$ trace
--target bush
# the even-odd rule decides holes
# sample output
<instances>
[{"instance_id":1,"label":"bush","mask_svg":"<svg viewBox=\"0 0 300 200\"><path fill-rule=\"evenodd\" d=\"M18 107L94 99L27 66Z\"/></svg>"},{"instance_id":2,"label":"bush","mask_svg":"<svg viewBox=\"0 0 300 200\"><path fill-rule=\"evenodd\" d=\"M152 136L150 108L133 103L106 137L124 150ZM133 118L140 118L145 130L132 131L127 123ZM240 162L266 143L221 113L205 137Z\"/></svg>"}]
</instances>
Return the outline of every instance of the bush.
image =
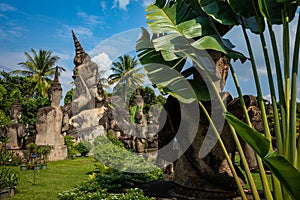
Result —
<instances>
[{"instance_id":1,"label":"bush","mask_svg":"<svg viewBox=\"0 0 300 200\"><path fill-rule=\"evenodd\" d=\"M75 141L74 143L74 138L69 136L65 136L64 138L66 146L67 146L68 156L69 159L74 157L76 152L75 151L74 145Z\"/></svg>"},{"instance_id":2,"label":"bush","mask_svg":"<svg viewBox=\"0 0 300 200\"><path fill-rule=\"evenodd\" d=\"M12 189L15 188L19 181L19 176L18 172L13 169L9 168L5 166L0 168L0 190L1 192L4 188L8 188Z\"/></svg>"},{"instance_id":3,"label":"bush","mask_svg":"<svg viewBox=\"0 0 300 200\"><path fill-rule=\"evenodd\" d=\"M88 148L86 146L83 142L79 142L79 143L74 144L74 147L75 151L81 154L81 156L86 156L89 152Z\"/></svg>"},{"instance_id":4,"label":"bush","mask_svg":"<svg viewBox=\"0 0 300 200\"><path fill-rule=\"evenodd\" d=\"M67 192L59 193L58 198L60 200L92 200L90 199L97 200L111 200L115 199L122 200L153 200L156 198L151 198L144 196L142 190L134 188L135 189L127 189L126 188L125 193L116 193L114 194L108 193L106 189L102 189L97 186L93 189L94 185L93 182L89 182L84 184L85 186L80 186L76 188L72 191ZM91 186L90 187L89 190L85 190L86 186ZM91 190L95 190L96 191L91 191Z\"/></svg>"},{"instance_id":5,"label":"bush","mask_svg":"<svg viewBox=\"0 0 300 200\"><path fill-rule=\"evenodd\" d=\"M105 136L100 136L95 139L92 151L96 159L100 162L112 168L122 171L138 173L142 173L154 171L158 169L158 167L151 163L147 161L142 157L137 156L135 153L131 152L125 148L123 144L117 143L117 145L108 138Z\"/></svg>"}]
</instances>

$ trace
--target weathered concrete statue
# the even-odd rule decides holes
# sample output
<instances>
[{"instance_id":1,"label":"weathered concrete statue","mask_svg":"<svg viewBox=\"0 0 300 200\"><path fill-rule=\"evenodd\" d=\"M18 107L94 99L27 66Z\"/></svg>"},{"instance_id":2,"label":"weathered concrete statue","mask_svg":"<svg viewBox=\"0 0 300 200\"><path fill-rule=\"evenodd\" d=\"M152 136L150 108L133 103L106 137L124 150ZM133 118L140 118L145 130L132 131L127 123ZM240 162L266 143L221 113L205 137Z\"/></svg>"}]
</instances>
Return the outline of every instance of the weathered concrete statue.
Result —
<instances>
[{"instance_id":1,"label":"weathered concrete statue","mask_svg":"<svg viewBox=\"0 0 300 200\"><path fill-rule=\"evenodd\" d=\"M174 181L176 184L176 193L186 197L200 199L226 199L234 197L239 194L237 188L227 161L219 143L215 143L211 144L205 140L210 124L210 123L200 108L200 117L199 124L193 126L198 126L198 130L194 139L189 147L177 161L174 174ZM164 125L163 129L159 133L159 149L173 141L180 127L180 123L184 122L189 123L193 116L181 112L181 108L179 102L176 98L169 96L165 108L167 112L168 119ZM228 70L228 62L226 56L219 52L211 51L209 53L215 63L215 74L216 80L214 84L218 89L226 106L227 105L227 110L243 120L244 116L238 100L234 100L228 92L222 92L226 81ZM229 155L234 158L236 147L232 137L231 132L227 123L223 121L224 126L221 130L221 137ZM260 129L261 125L260 111L255 103L255 98L245 96L247 108L250 114L255 111L251 117L251 121L256 129ZM202 101L209 114L216 112L220 113L216 120L222 120L222 108L216 104L212 106L216 98L209 101ZM196 72L193 77L201 82L202 76ZM177 140L176 145L180 151L183 141ZM210 149L207 154L202 155L200 151L206 148ZM237 171L242 183L244 183L244 178L241 172ZM189 132L188 125L185 133ZM164 157L163 153L157 157ZM189 105L181 103L184 107ZM169 149L175 153L176 154L175 150Z\"/></svg>"},{"instance_id":2,"label":"weathered concrete statue","mask_svg":"<svg viewBox=\"0 0 300 200\"><path fill-rule=\"evenodd\" d=\"M58 78L58 68L56 68L55 77L48 92L51 104L50 106L41 108L38 110L37 115L36 129L37 131L36 139L35 143L38 145L50 145L52 149L48 159L51 161L58 160L62 160L67 158L67 148L64 144L64 138L62 134L62 129L63 113L60 106L60 102L62 95L62 90L61 85Z\"/></svg>"},{"instance_id":3,"label":"weathered concrete statue","mask_svg":"<svg viewBox=\"0 0 300 200\"><path fill-rule=\"evenodd\" d=\"M72 32L74 43L76 49L76 53L73 61L75 65L74 70L73 78L75 82L75 94L76 98L72 102L72 109L73 117L69 121L72 126L75 127L81 138L82 139L92 139L98 135L91 135L91 133L99 134L103 134L103 127L99 125L99 121L102 117L107 108L104 104L105 100L105 96L103 91L102 86L99 80L98 67L96 63L92 61L90 57L84 50L78 40L73 31Z\"/></svg>"},{"instance_id":4,"label":"weathered concrete statue","mask_svg":"<svg viewBox=\"0 0 300 200\"><path fill-rule=\"evenodd\" d=\"M10 112L10 116L11 120L10 124L6 127L7 137L9 138L9 142L7 144L7 148L10 149L19 149L25 146L26 144L25 145L26 129L24 124L19 123L19 119L21 118L22 112L22 108L19 102L19 98L17 96L15 100L15 101L11 107Z\"/></svg>"}]
</instances>

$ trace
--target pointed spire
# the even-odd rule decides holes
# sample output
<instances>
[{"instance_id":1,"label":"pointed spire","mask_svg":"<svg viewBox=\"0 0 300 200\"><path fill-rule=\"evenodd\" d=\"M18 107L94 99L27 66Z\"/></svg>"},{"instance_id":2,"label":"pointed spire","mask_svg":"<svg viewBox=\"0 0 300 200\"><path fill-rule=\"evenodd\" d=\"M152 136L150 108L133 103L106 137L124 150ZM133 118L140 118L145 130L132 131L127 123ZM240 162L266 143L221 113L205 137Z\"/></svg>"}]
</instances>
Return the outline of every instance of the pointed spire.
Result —
<instances>
[{"instance_id":1,"label":"pointed spire","mask_svg":"<svg viewBox=\"0 0 300 200\"><path fill-rule=\"evenodd\" d=\"M74 42L76 54L74 58L74 61L73 61L76 66L77 66L83 63L84 58L87 56L88 56L85 52L76 36L73 30L72 29L72 34Z\"/></svg>"},{"instance_id":2,"label":"pointed spire","mask_svg":"<svg viewBox=\"0 0 300 200\"><path fill-rule=\"evenodd\" d=\"M57 65L56 67L54 79L51 84L51 90L58 89L62 89L61 86L61 85L58 78L59 74L58 69L59 69Z\"/></svg>"},{"instance_id":3,"label":"pointed spire","mask_svg":"<svg viewBox=\"0 0 300 200\"><path fill-rule=\"evenodd\" d=\"M58 75L59 77L58 66L56 66L55 75L53 82L59 82Z\"/></svg>"}]
</instances>

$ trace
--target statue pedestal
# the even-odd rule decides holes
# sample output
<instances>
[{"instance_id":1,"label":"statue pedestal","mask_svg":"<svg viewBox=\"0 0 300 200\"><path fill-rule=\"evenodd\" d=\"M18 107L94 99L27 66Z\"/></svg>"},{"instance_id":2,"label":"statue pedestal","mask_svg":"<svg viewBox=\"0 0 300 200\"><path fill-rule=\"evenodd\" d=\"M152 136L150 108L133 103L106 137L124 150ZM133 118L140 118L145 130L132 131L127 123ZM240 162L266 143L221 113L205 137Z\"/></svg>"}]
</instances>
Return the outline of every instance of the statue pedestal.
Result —
<instances>
[{"instance_id":1,"label":"statue pedestal","mask_svg":"<svg viewBox=\"0 0 300 200\"><path fill-rule=\"evenodd\" d=\"M53 161L66 160L68 157L68 153L67 146L65 145L54 145L56 146L51 146L51 151L48 158L48 161Z\"/></svg>"}]
</instances>

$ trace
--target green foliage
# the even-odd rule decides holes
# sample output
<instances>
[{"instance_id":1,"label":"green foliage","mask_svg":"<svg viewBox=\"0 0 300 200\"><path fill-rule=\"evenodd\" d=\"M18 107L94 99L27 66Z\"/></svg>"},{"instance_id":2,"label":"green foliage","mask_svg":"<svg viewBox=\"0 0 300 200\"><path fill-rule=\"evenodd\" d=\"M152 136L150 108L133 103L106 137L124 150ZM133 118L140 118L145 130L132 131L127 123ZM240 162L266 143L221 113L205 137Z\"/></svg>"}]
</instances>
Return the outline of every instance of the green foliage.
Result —
<instances>
[{"instance_id":1,"label":"green foliage","mask_svg":"<svg viewBox=\"0 0 300 200\"><path fill-rule=\"evenodd\" d=\"M101 163L97 163L96 166L97 171L95 172L98 174L94 174L92 179L76 187L72 190L67 192L59 193L59 199L62 200L92 199L109 199L138 200L149 200L154 198L149 198L144 196L142 191L138 189L127 189L132 188L137 185L156 180L160 179L162 176L162 170L157 170L150 173L141 174L121 172L108 167ZM112 191L122 191L122 193L109 193Z\"/></svg>"},{"instance_id":2,"label":"green foliage","mask_svg":"<svg viewBox=\"0 0 300 200\"><path fill-rule=\"evenodd\" d=\"M48 157L51 151L51 147L48 145L44 146L39 146L37 150L38 157L41 159L42 163L42 164L46 164L47 162Z\"/></svg>"},{"instance_id":3,"label":"green foliage","mask_svg":"<svg viewBox=\"0 0 300 200\"><path fill-rule=\"evenodd\" d=\"M75 142L73 137L69 136L66 136L64 137L65 143L67 146L68 153L68 157L69 159L74 157L76 153L76 151L74 147Z\"/></svg>"},{"instance_id":4,"label":"green foliage","mask_svg":"<svg viewBox=\"0 0 300 200\"><path fill-rule=\"evenodd\" d=\"M300 186L297 181L300 167L300 145L297 134L296 102L298 78L300 33L299 18L294 45L290 44L289 22L293 19L299 5L299 1L269 1L261 0L257 1L251 0L242 1L236 0L221 1L209 0L156 0L155 4L151 4L146 8L148 24L153 33L154 38L150 38L150 34L143 28L143 35L137 43L137 49L139 58L151 80L160 90L166 92L184 102L192 101L184 92L185 87L183 79L193 75L195 77L194 71L203 71L216 93L218 93L213 83L210 64L202 64L200 57L204 56L197 50L212 49L223 53L234 60L239 59L243 62L247 59L241 54L232 50L233 46L230 41L221 37L231 29L223 25L241 25L249 54L258 96L259 106L262 112L265 133L268 139L260 135L249 127L234 122L227 117L228 120L262 158L266 165L270 167L273 176L274 194L275 199L289 199L287 190L295 200L300 198L296 188ZM266 64L269 87L273 104L276 104L276 96L279 92L280 115L275 105L273 108L276 138L278 144L278 150L283 156L269 152L271 138L264 106L259 78L250 40L246 29L250 29L253 33L259 34ZM279 56L275 33L272 29L272 24L282 24L283 36L283 46L279 48L283 50L283 66L280 66ZM270 63L268 48L264 35L266 24L269 30L275 63L276 72L272 71ZM266 199L272 199L273 195L270 191L260 159L257 160L260 168L262 181L264 186ZM180 59L190 58L196 70L187 69L183 73L179 63ZM207 90L194 87L190 81L198 100L206 100ZM247 176L255 199L259 197L251 176L246 167ZM241 99L243 99L233 67L229 65ZM273 74L277 74L278 87L276 91L273 81ZM234 129L231 127L233 137L237 138ZM240 191L242 196L245 191L239 186ZM240 143L236 140L236 145L240 149ZM290 52L294 53L292 63ZM226 109L219 97L220 104ZM173 85L178 90L171 90ZM280 182L284 187L282 193ZM175 74L174 69L179 73ZM294 50L289 49L294 46Z\"/></svg>"},{"instance_id":5,"label":"green foliage","mask_svg":"<svg viewBox=\"0 0 300 200\"><path fill-rule=\"evenodd\" d=\"M158 169L154 171L146 173L130 173L126 172L118 171L111 169L108 174L107 171L110 169L108 168L106 172L107 173L99 173L99 174L95 176L95 180L103 187L104 187L110 191L118 189L121 189L133 187L137 185L141 184L160 179L162 178L162 173L163 173L161 169Z\"/></svg>"},{"instance_id":6,"label":"green foliage","mask_svg":"<svg viewBox=\"0 0 300 200\"><path fill-rule=\"evenodd\" d=\"M55 63L60 59L58 56L52 56L52 51L44 50L40 49L38 52L33 49L31 49L32 57L28 52L24 52L25 55L27 59L25 62L21 62L18 64L22 66L27 70L16 70L11 73L18 74L31 78L30 79L35 85L34 90L42 95L42 96L47 97L48 95L48 90L50 87L51 79L50 81L49 76L54 75L56 67L54 67ZM58 67L60 70L65 71L65 69L61 67Z\"/></svg>"},{"instance_id":7,"label":"green foliage","mask_svg":"<svg viewBox=\"0 0 300 200\"><path fill-rule=\"evenodd\" d=\"M143 113L148 113L150 110L151 106L158 104L158 105L162 107L165 104L166 100L167 99L160 95L156 96L156 95L153 89L152 88L147 86L148 87L139 87L138 89L143 99L144 103ZM130 106L133 106L134 104L134 100L136 92L131 97L129 103Z\"/></svg>"},{"instance_id":8,"label":"green foliage","mask_svg":"<svg viewBox=\"0 0 300 200\"><path fill-rule=\"evenodd\" d=\"M112 136L108 130L107 137L113 145L122 149L125 149L124 143L120 141L117 137Z\"/></svg>"},{"instance_id":9,"label":"green foliage","mask_svg":"<svg viewBox=\"0 0 300 200\"><path fill-rule=\"evenodd\" d=\"M8 188L12 189L16 187L16 186L19 182L19 175L17 171L11 168L4 166L5 167L0 167L0 190L1 192L4 188Z\"/></svg>"},{"instance_id":10,"label":"green foliage","mask_svg":"<svg viewBox=\"0 0 300 200\"><path fill-rule=\"evenodd\" d=\"M74 88L73 88L69 90L66 94L64 98L64 105L70 104L71 103L74 98L75 100Z\"/></svg>"},{"instance_id":11,"label":"green foliage","mask_svg":"<svg viewBox=\"0 0 300 200\"><path fill-rule=\"evenodd\" d=\"M115 145L108 137L104 136L100 136L95 139L95 140L93 144L93 149L91 150L93 153L95 158L102 163L112 168L122 171L138 173L142 173L154 171L158 169L155 165L147 161L143 158L138 156L134 153L129 151L123 146Z\"/></svg>"},{"instance_id":12,"label":"green foliage","mask_svg":"<svg viewBox=\"0 0 300 200\"><path fill-rule=\"evenodd\" d=\"M38 148L36 144L32 142L28 144L27 143L26 148L29 152L29 154L31 154L36 153Z\"/></svg>"},{"instance_id":13,"label":"green foliage","mask_svg":"<svg viewBox=\"0 0 300 200\"><path fill-rule=\"evenodd\" d=\"M82 191L78 189L69 192L59 193L59 197L58 195L59 200L92 200L90 199L97 200L111 200L115 199L122 200L153 200L156 198L151 198L144 196L142 191L138 189L129 189L125 191L127 193L120 193L112 194L114 193L109 193L104 189L100 189L95 192L90 192Z\"/></svg>"},{"instance_id":14,"label":"green foliage","mask_svg":"<svg viewBox=\"0 0 300 200\"><path fill-rule=\"evenodd\" d=\"M89 151L86 145L82 142L77 142L79 143L74 144L74 150L81 154L81 156L86 156L89 152Z\"/></svg>"},{"instance_id":15,"label":"green foliage","mask_svg":"<svg viewBox=\"0 0 300 200\"><path fill-rule=\"evenodd\" d=\"M50 105L50 102L48 98L46 97L38 96L34 96L26 99L25 98L22 104L22 108L23 108L22 112L22 116L20 120L21 123L25 124L29 124L34 125L36 122L36 115L39 108L45 107Z\"/></svg>"},{"instance_id":16,"label":"green foliage","mask_svg":"<svg viewBox=\"0 0 300 200\"><path fill-rule=\"evenodd\" d=\"M10 120L10 117L6 115L4 111L2 110L0 110L0 127L3 127L9 124Z\"/></svg>"},{"instance_id":17,"label":"green foliage","mask_svg":"<svg viewBox=\"0 0 300 200\"><path fill-rule=\"evenodd\" d=\"M120 84L125 84L125 85L130 87L132 85L138 85L142 84L144 75L140 73L140 69L137 68L138 64L138 62L135 57L132 57L128 55L124 55L119 57L117 62L113 62L112 65L111 70L114 72L108 78L109 85L110 84L116 83L120 81L121 81Z\"/></svg>"},{"instance_id":18,"label":"green foliage","mask_svg":"<svg viewBox=\"0 0 300 200\"><path fill-rule=\"evenodd\" d=\"M9 121L9 111L17 96L22 106L22 116L20 122L25 125L27 124L34 125L36 121L36 114L39 108L50 105L48 98L42 97L37 92L34 96L34 83L30 79L26 77L14 76L9 73L2 71L0 74L0 125L7 125ZM29 130L32 135L35 131Z\"/></svg>"},{"instance_id":19,"label":"green foliage","mask_svg":"<svg viewBox=\"0 0 300 200\"><path fill-rule=\"evenodd\" d=\"M231 124L235 128L239 134L255 151L262 159L267 167L271 170L280 181L287 190L295 199L299 199L300 195L299 187L300 183L300 172L289 162L282 156L270 149L270 141L264 136L260 133L256 131L248 125L242 122L231 114L227 113L226 118L227 122Z\"/></svg>"},{"instance_id":20,"label":"green foliage","mask_svg":"<svg viewBox=\"0 0 300 200\"><path fill-rule=\"evenodd\" d=\"M8 141L8 138L0 138L0 166L4 165L4 166L8 165L9 166L18 166L21 162L21 158L18 153L13 152L6 149L6 145Z\"/></svg>"}]
</instances>

